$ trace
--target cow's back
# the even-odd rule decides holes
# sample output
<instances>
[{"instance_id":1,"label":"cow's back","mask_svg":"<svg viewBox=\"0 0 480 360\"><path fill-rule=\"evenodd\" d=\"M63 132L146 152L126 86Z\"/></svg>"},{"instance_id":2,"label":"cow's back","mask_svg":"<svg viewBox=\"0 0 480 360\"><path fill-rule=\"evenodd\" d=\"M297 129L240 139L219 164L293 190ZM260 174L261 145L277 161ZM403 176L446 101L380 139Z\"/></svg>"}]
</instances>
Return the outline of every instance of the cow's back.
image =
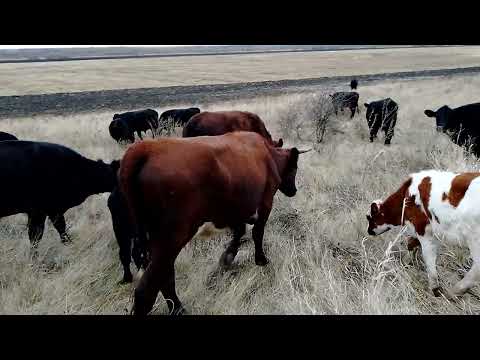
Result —
<instances>
[{"instance_id":1,"label":"cow's back","mask_svg":"<svg viewBox=\"0 0 480 360\"><path fill-rule=\"evenodd\" d=\"M221 112L202 112L190 118L183 131L183 137L208 136L216 136L225 134L229 132L242 131L256 132L266 139L271 142L272 139L263 122L258 115L249 112L237 111L225 111Z\"/></svg>"},{"instance_id":2,"label":"cow's back","mask_svg":"<svg viewBox=\"0 0 480 360\"><path fill-rule=\"evenodd\" d=\"M454 117L454 121L461 123L465 127L473 131L477 134L480 134L480 103L473 103L475 104L470 104L459 107L453 110Z\"/></svg>"}]
</instances>

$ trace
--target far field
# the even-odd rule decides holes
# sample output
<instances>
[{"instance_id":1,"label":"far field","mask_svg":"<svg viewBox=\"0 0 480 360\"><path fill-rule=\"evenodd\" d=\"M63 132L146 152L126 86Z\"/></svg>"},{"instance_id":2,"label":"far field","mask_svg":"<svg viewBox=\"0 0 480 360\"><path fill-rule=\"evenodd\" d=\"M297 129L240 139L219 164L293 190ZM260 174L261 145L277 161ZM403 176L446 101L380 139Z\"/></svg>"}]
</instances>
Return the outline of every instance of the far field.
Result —
<instances>
[{"instance_id":1,"label":"far field","mask_svg":"<svg viewBox=\"0 0 480 360\"><path fill-rule=\"evenodd\" d=\"M98 60L34 63L0 64L0 96L90 91L99 90L145 88L188 85L222 84L276 80L313 78L344 75L356 75L419 70L455 68L478 66L480 62L480 46L461 46L456 47L378 49L290 53L177 57L141 59Z\"/></svg>"}]
</instances>

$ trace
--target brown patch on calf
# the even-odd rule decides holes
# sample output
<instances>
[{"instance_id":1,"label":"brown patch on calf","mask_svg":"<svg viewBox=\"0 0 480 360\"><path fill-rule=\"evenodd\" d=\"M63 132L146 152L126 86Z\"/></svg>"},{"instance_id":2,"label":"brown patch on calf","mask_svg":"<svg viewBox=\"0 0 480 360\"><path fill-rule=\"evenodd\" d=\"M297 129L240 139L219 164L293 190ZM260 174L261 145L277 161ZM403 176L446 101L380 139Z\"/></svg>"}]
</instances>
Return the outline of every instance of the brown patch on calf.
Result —
<instances>
[{"instance_id":1,"label":"brown patch on calf","mask_svg":"<svg viewBox=\"0 0 480 360\"><path fill-rule=\"evenodd\" d=\"M415 204L415 195L408 196L408 193L406 196L404 216L405 221L409 220L408 221L412 223L415 229L416 233L423 236L425 232L426 227L430 221L426 215L422 210L419 205Z\"/></svg>"},{"instance_id":2,"label":"brown patch on calf","mask_svg":"<svg viewBox=\"0 0 480 360\"><path fill-rule=\"evenodd\" d=\"M424 177L418 187L421 200L423 204L426 214L430 220L431 218L432 220L432 216L428 208L429 204L431 188L431 178L429 177Z\"/></svg>"},{"instance_id":3,"label":"brown patch on calf","mask_svg":"<svg viewBox=\"0 0 480 360\"><path fill-rule=\"evenodd\" d=\"M480 173L462 173L464 174L457 175L452 181L449 193L447 196L444 192L442 199L443 201L448 200L453 207L457 207L463 198L471 183L476 177L480 176Z\"/></svg>"}]
</instances>

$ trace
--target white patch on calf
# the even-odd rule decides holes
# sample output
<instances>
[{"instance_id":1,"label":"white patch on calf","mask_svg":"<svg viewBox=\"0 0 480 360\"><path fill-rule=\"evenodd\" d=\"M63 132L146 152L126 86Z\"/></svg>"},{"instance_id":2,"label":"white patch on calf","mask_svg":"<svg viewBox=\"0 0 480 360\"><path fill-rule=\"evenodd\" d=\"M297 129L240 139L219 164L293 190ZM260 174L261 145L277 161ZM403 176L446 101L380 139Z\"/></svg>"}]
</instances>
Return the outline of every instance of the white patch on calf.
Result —
<instances>
[{"instance_id":1,"label":"white patch on calf","mask_svg":"<svg viewBox=\"0 0 480 360\"><path fill-rule=\"evenodd\" d=\"M227 228L223 229L219 229L215 227L215 225L211 222L207 222L200 226L196 233L193 237L192 239L201 238L208 238L216 234L226 233L227 229Z\"/></svg>"}]
</instances>

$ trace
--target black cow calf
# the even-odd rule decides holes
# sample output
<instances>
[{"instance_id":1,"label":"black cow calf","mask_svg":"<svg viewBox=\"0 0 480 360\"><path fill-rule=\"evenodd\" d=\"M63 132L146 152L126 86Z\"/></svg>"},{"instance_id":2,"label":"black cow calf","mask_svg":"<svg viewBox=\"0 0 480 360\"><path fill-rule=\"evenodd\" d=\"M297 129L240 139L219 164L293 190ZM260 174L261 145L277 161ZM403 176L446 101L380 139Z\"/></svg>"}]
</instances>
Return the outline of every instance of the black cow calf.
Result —
<instances>
[{"instance_id":1,"label":"black cow calf","mask_svg":"<svg viewBox=\"0 0 480 360\"><path fill-rule=\"evenodd\" d=\"M349 108L351 111L351 115L350 119L354 117L355 111L359 112L358 102L359 98L359 94L356 92L338 92L330 95L332 99L332 103L334 108L335 114L338 115L338 110L343 111L344 108Z\"/></svg>"},{"instance_id":2,"label":"black cow calf","mask_svg":"<svg viewBox=\"0 0 480 360\"><path fill-rule=\"evenodd\" d=\"M111 193L108 199L108 207L111 214L113 229L119 248L119 256L124 270L124 274L121 283L128 283L132 282L133 278L130 268L132 257L138 270L142 267L145 268L146 256L146 243L140 243L141 240L136 236L137 231L131 224L126 201L118 187L116 187Z\"/></svg>"},{"instance_id":3,"label":"black cow calf","mask_svg":"<svg viewBox=\"0 0 480 360\"><path fill-rule=\"evenodd\" d=\"M431 110L425 110L425 116L436 118L436 125L437 131L447 133L453 142L460 146L466 146L475 156L480 157L480 103L473 103L453 109L445 105L440 108L435 112Z\"/></svg>"},{"instance_id":4,"label":"black cow calf","mask_svg":"<svg viewBox=\"0 0 480 360\"><path fill-rule=\"evenodd\" d=\"M149 129L152 133L152 137L155 137L155 133L158 128L158 114L155 110L149 109L136 111L127 112L120 114L114 114L113 119L109 127L110 134L117 142L121 140L132 142L134 142L134 133L136 132L139 138L143 140L142 132L146 133Z\"/></svg>"},{"instance_id":5,"label":"black cow calf","mask_svg":"<svg viewBox=\"0 0 480 360\"><path fill-rule=\"evenodd\" d=\"M18 139L18 138L11 134L5 132L1 132L0 130L0 141L19 140Z\"/></svg>"},{"instance_id":6,"label":"black cow calf","mask_svg":"<svg viewBox=\"0 0 480 360\"><path fill-rule=\"evenodd\" d=\"M160 115L159 122L159 126L166 130L169 126L169 120L172 120L179 124L183 126L189 121L191 117L199 113L200 113L200 109L195 107L190 108L180 109L174 109L168 110L164 112Z\"/></svg>"},{"instance_id":7,"label":"black cow calf","mask_svg":"<svg viewBox=\"0 0 480 360\"><path fill-rule=\"evenodd\" d=\"M195 107L191 107L193 108L180 109L176 109L168 110L164 112L160 115L160 121L167 121L169 118L182 125L185 125L193 115L200 113L200 109Z\"/></svg>"},{"instance_id":8,"label":"black cow calf","mask_svg":"<svg viewBox=\"0 0 480 360\"><path fill-rule=\"evenodd\" d=\"M364 104L367 109L366 114L367 122L370 132L370 143L377 137L377 132L381 129L385 134L385 145L390 145L397 119L398 108L398 104L390 98L386 98L378 101L371 102L370 104L366 103Z\"/></svg>"},{"instance_id":9,"label":"black cow calf","mask_svg":"<svg viewBox=\"0 0 480 360\"><path fill-rule=\"evenodd\" d=\"M63 242L69 241L66 229L64 214L67 210L84 202L86 198L92 195L112 191L116 184L116 172L119 167L119 161L114 161L109 165L100 160L96 161L91 160L68 148L61 145L43 142L20 141L6 141L0 142L0 218L25 212L28 216L28 232L31 243L35 247L43 235L45 222L47 216L51 219Z\"/></svg>"}]
</instances>

